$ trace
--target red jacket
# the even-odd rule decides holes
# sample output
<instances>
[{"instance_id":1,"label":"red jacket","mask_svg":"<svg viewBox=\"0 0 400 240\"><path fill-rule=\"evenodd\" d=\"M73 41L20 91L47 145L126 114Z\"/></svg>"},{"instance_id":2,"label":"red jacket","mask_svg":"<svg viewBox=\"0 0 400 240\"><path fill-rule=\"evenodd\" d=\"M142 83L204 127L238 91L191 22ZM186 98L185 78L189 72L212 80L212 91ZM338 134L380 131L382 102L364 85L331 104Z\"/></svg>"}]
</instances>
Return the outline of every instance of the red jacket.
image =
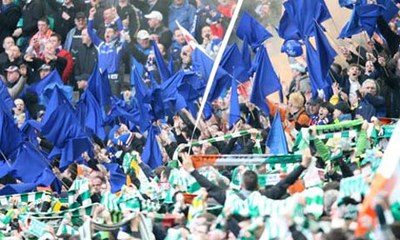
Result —
<instances>
[{"instance_id":1,"label":"red jacket","mask_svg":"<svg viewBox=\"0 0 400 240\"><path fill-rule=\"evenodd\" d=\"M57 56L65 58L67 61L67 63L63 72L62 73L62 79L64 83L64 84L68 84L70 78L73 72L74 63L73 61L72 54L68 51L64 49L62 49L58 51Z\"/></svg>"}]
</instances>

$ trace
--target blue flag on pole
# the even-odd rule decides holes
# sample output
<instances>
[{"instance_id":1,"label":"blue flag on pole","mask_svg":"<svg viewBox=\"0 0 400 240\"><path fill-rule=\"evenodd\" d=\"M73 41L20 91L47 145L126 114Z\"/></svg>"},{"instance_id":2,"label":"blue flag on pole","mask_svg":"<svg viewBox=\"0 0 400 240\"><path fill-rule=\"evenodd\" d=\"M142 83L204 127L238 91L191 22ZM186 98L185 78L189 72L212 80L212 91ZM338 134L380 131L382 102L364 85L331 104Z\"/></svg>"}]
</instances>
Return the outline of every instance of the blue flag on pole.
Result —
<instances>
[{"instance_id":1,"label":"blue flag on pole","mask_svg":"<svg viewBox=\"0 0 400 240\"><path fill-rule=\"evenodd\" d=\"M335 50L331 47L328 41L320 27L315 23L314 25L316 29L315 32L316 32L315 39L317 49L314 49L313 45L307 40L305 43L307 52L306 57L312 89L313 94L315 95L318 89L323 89L329 85L327 79L331 65L334 61L336 54Z\"/></svg>"},{"instance_id":2,"label":"blue flag on pole","mask_svg":"<svg viewBox=\"0 0 400 240\"><path fill-rule=\"evenodd\" d=\"M154 169L162 165L162 155L158 143L156 139L156 135L158 132L158 130L156 126L151 125L149 129L148 135L146 141L146 143L144 147L143 152L141 156L142 157L142 161L148 165L153 169Z\"/></svg>"},{"instance_id":3,"label":"blue flag on pole","mask_svg":"<svg viewBox=\"0 0 400 240\"><path fill-rule=\"evenodd\" d=\"M14 106L14 101L11 97L8 91L7 87L0 78L0 99L8 110L9 111L11 111Z\"/></svg>"},{"instance_id":4,"label":"blue flag on pole","mask_svg":"<svg viewBox=\"0 0 400 240\"><path fill-rule=\"evenodd\" d=\"M116 193L120 191L122 187L122 186L126 184L127 175L123 172L122 168L117 164L113 163L105 163L104 165L107 169L109 171L110 181L111 193Z\"/></svg>"},{"instance_id":5,"label":"blue flag on pole","mask_svg":"<svg viewBox=\"0 0 400 240\"><path fill-rule=\"evenodd\" d=\"M89 77L87 89L91 92L97 101L101 106L109 105L111 101L111 95L112 97L111 88L108 78L108 74L106 70L101 74L96 64L90 77Z\"/></svg>"},{"instance_id":6,"label":"blue flag on pole","mask_svg":"<svg viewBox=\"0 0 400 240\"><path fill-rule=\"evenodd\" d=\"M33 183L41 174L44 168L48 167L49 163L47 159L30 143L23 143L15 154L15 159L10 167L12 168L11 175L19 179L25 183Z\"/></svg>"},{"instance_id":7,"label":"blue flag on pole","mask_svg":"<svg viewBox=\"0 0 400 240\"><path fill-rule=\"evenodd\" d=\"M70 110L67 104L62 104L57 107L46 119L42 124L42 133L49 141L53 143L55 147L51 153L61 153L60 169L64 169L75 160L79 158L83 152L91 149L91 143L87 135L84 131L80 126L79 121L72 110ZM50 154L49 158L50 157L54 154Z\"/></svg>"},{"instance_id":8,"label":"blue flag on pole","mask_svg":"<svg viewBox=\"0 0 400 240\"><path fill-rule=\"evenodd\" d=\"M242 50L243 66L248 72L251 67L251 52L248 45L248 41L246 35L243 40L242 46Z\"/></svg>"},{"instance_id":9,"label":"blue flag on pole","mask_svg":"<svg viewBox=\"0 0 400 240\"><path fill-rule=\"evenodd\" d=\"M205 82L207 82L213 66L214 62L213 60L200 50L197 47L192 53L192 57L193 67L194 71L201 75ZM211 102L220 97L220 96L227 88L230 82L231 76L222 68L219 66L207 100Z\"/></svg>"},{"instance_id":10,"label":"blue flag on pole","mask_svg":"<svg viewBox=\"0 0 400 240\"><path fill-rule=\"evenodd\" d=\"M279 79L274 70L265 47L261 47L258 49L260 56L260 60L257 68L256 75L254 79L253 86L250 98L250 101L260 108L267 117L269 114L269 109L266 101L266 97L271 94L281 89L282 87Z\"/></svg>"},{"instance_id":11,"label":"blue flag on pole","mask_svg":"<svg viewBox=\"0 0 400 240\"><path fill-rule=\"evenodd\" d=\"M271 37L272 37L272 34L268 32L262 24L261 24L255 19L247 12L245 11L242 16L238 24L238 26L236 32L237 36L242 40L246 37L249 43L253 49L257 48L258 47L266 40Z\"/></svg>"},{"instance_id":12,"label":"blue flag on pole","mask_svg":"<svg viewBox=\"0 0 400 240\"><path fill-rule=\"evenodd\" d=\"M3 159L3 154L6 159L3 160L8 160L11 156L18 148L22 144L23 138L21 132L14 121L10 111L5 105L4 101L0 101L0 149L1 153L0 155L0 159Z\"/></svg>"},{"instance_id":13,"label":"blue flag on pole","mask_svg":"<svg viewBox=\"0 0 400 240\"><path fill-rule=\"evenodd\" d=\"M276 113L270 129L270 131L265 145L269 147L269 153L274 155L279 154L288 154L288 147L284 130L282 124L281 116L280 115L279 111L276 111Z\"/></svg>"},{"instance_id":14,"label":"blue flag on pole","mask_svg":"<svg viewBox=\"0 0 400 240\"><path fill-rule=\"evenodd\" d=\"M158 70L162 81L164 81L170 78L171 74L170 70L166 66L161 53L155 41L152 42L153 46L154 52L157 68Z\"/></svg>"},{"instance_id":15,"label":"blue flag on pole","mask_svg":"<svg viewBox=\"0 0 400 240\"><path fill-rule=\"evenodd\" d=\"M139 75L135 68L132 74L133 81L136 92L135 96L137 103L138 109L140 113L141 119L139 126L142 133L146 131L150 126L152 119L151 115L149 114L150 108L149 110L148 102L149 104L151 99L150 96L151 95L150 88L149 90L140 76Z\"/></svg>"},{"instance_id":16,"label":"blue flag on pole","mask_svg":"<svg viewBox=\"0 0 400 240\"><path fill-rule=\"evenodd\" d=\"M351 36L361 32L366 31L370 38L377 28L377 21L379 16L385 11L383 6L379 5L371 4L367 4L365 5L361 5L354 8L350 19L343 28L338 38L352 37Z\"/></svg>"},{"instance_id":17,"label":"blue flag on pole","mask_svg":"<svg viewBox=\"0 0 400 240\"><path fill-rule=\"evenodd\" d=\"M62 79L61 78L57 70L53 70L52 72L43 79L40 80L31 85L28 89L28 91L36 93L39 97L42 94L46 86L53 84L63 85Z\"/></svg>"},{"instance_id":18,"label":"blue flag on pole","mask_svg":"<svg viewBox=\"0 0 400 240\"><path fill-rule=\"evenodd\" d=\"M237 83L235 79L232 79L232 83L230 100L230 104L229 121L229 129L231 129L236 122L240 119L240 107L238 98L237 87Z\"/></svg>"},{"instance_id":19,"label":"blue flag on pole","mask_svg":"<svg viewBox=\"0 0 400 240\"><path fill-rule=\"evenodd\" d=\"M248 80L249 78L247 71L248 70L244 64L243 63L244 61L242 56L236 43L234 43L226 49L224 53L221 61L220 66L224 69L236 79L242 83Z\"/></svg>"},{"instance_id":20,"label":"blue flag on pole","mask_svg":"<svg viewBox=\"0 0 400 240\"><path fill-rule=\"evenodd\" d=\"M106 135L105 133L103 119L103 111L101 107L90 91L86 90L82 95L80 101L77 105L76 112L77 117L80 122L81 126L85 129L87 133L91 133L88 135L96 134L100 139L104 140Z\"/></svg>"}]
</instances>

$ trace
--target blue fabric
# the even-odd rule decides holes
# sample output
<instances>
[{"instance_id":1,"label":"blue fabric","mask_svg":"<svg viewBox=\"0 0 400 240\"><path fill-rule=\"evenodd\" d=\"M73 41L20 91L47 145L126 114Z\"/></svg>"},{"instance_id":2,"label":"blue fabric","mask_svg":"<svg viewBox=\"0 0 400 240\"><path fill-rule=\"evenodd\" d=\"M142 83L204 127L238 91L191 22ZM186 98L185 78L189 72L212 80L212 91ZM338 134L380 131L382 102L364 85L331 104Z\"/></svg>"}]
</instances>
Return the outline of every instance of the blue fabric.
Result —
<instances>
[{"instance_id":1,"label":"blue fabric","mask_svg":"<svg viewBox=\"0 0 400 240\"><path fill-rule=\"evenodd\" d=\"M35 191L37 186L37 184L35 183L23 183L21 184L8 184L3 187L0 191L0 196L7 195L22 193Z\"/></svg>"},{"instance_id":2,"label":"blue fabric","mask_svg":"<svg viewBox=\"0 0 400 240\"><path fill-rule=\"evenodd\" d=\"M251 16L248 12L244 12L238 24L238 26L236 32L237 36L242 40L243 40L245 36L248 42L251 46L254 49L258 47L266 40L271 37L272 37L272 34L267 31L264 26Z\"/></svg>"},{"instance_id":3,"label":"blue fabric","mask_svg":"<svg viewBox=\"0 0 400 240\"><path fill-rule=\"evenodd\" d=\"M91 92L97 101L101 106L108 105L110 104L111 100L112 93L111 92L111 87L108 78L108 73L109 72L105 71L101 74L97 65L93 68L93 72L89 78L88 83L87 90Z\"/></svg>"},{"instance_id":4,"label":"blue fabric","mask_svg":"<svg viewBox=\"0 0 400 240\"><path fill-rule=\"evenodd\" d=\"M120 191L122 187L122 186L126 184L126 180L127 176L123 171L121 167L117 164L113 163L105 163L104 165L109 172L110 179L111 193L116 193Z\"/></svg>"},{"instance_id":5,"label":"blue fabric","mask_svg":"<svg viewBox=\"0 0 400 240\"><path fill-rule=\"evenodd\" d=\"M385 8L384 9L381 13L381 14L385 21L389 23L392 19L398 12L399 10L394 1L390 0L377 0L377 4L381 5ZM398 4L398 1L397 2Z\"/></svg>"},{"instance_id":6,"label":"blue fabric","mask_svg":"<svg viewBox=\"0 0 400 240\"><path fill-rule=\"evenodd\" d=\"M266 142L266 146L268 146L269 150L269 154L274 154L272 155L280 154L284 154L284 155L288 154L288 147L284 130L282 124L281 116L280 115L279 111L276 111L276 113L270 129L270 131Z\"/></svg>"},{"instance_id":7,"label":"blue fabric","mask_svg":"<svg viewBox=\"0 0 400 240\"><path fill-rule=\"evenodd\" d=\"M167 80L165 81L161 84L162 98L162 103L164 106L165 113L169 116L175 114L181 110L181 109L186 107L186 102L184 97L179 93L178 88L181 85L184 78L186 74L182 71L179 71Z\"/></svg>"},{"instance_id":8,"label":"blue fabric","mask_svg":"<svg viewBox=\"0 0 400 240\"><path fill-rule=\"evenodd\" d=\"M47 86L53 83L53 84L57 84L61 86L63 85L62 79L61 78L57 70L53 70L52 72L43 79L40 80L31 85L28 89L28 91L36 93L39 97L41 95L46 87Z\"/></svg>"},{"instance_id":9,"label":"blue fabric","mask_svg":"<svg viewBox=\"0 0 400 240\"><path fill-rule=\"evenodd\" d=\"M238 98L237 87L237 83L235 79L232 79L231 90L230 103L229 122L229 128L231 129L236 122L240 119L240 107Z\"/></svg>"},{"instance_id":10,"label":"blue fabric","mask_svg":"<svg viewBox=\"0 0 400 240\"><path fill-rule=\"evenodd\" d=\"M152 42L157 68L161 77L161 80L164 81L170 78L171 74L170 70L166 66L160 51L155 41Z\"/></svg>"},{"instance_id":11,"label":"blue fabric","mask_svg":"<svg viewBox=\"0 0 400 240\"><path fill-rule=\"evenodd\" d=\"M89 135L96 134L100 139L104 140L106 135L104 128L103 115L103 111L101 107L90 91L86 90L82 95L80 101L77 105L76 111L76 115L81 125L86 131Z\"/></svg>"},{"instance_id":12,"label":"blue fabric","mask_svg":"<svg viewBox=\"0 0 400 240\"><path fill-rule=\"evenodd\" d=\"M151 115L149 113L149 108L148 104L144 104L150 102L150 93L151 95L150 88L149 90L140 76L139 75L135 68L132 74L132 75L134 83L134 86L136 90L135 98L136 98L141 119L139 126L140 127L140 131L143 133L147 130L150 125L152 121Z\"/></svg>"},{"instance_id":13,"label":"blue fabric","mask_svg":"<svg viewBox=\"0 0 400 240\"><path fill-rule=\"evenodd\" d=\"M33 183L41 174L44 168L49 167L49 161L32 145L34 144L26 143L21 145L15 155L14 161L11 166L12 170L10 174L25 183Z\"/></svg>"},{"instance_id":14,"label":"blue fabric","mask_svg":"<svg viewBox=\"0 0 400 240\"><path fill-rule=\"evenodd\" d=\"M250 98L250 101L260 108L267 117L269 114L269 110L268 106L266 102L266 96L267 96L283 88L282 87L279 79L274 70L266 50L265 47L261 47L258 49L259 53L259 62L254 80L253 86Z\"/></svg>"},{"instance_id":15,"label":"blue fabric","mask_svg":"<svg viewBox=\"0 0 400 240\"><path fill-rule=\"evenodd\" d=\"M8 158L16 151L21 144L23 140L22 134L14 121L13 117L11 114L10 110L6 107L4 102L0 100L0 151L3 153L0 155L0 159L2 159L3 155Z\"/></svg>"},{"instance_id":16,"label":"blue fabric","mask_svg":"<svg viewBox=\"0 0 400 240\"><path fill-rule=\"evenodd\" d=\"M214 62L207 55L197 48L192 52L192 57L193 67L194 71L201 75L202 79L206 82L208 81ZM219 67L216 74L207 100L211 102L218 98L224 90L226 90L230 82L231 77L223 68Z\"/></svg>"},{"instance_id":17,"label":"blue fabric","mask_svg":"<svg viewBox=\"0 0 400 240\"><path fill-rule=\"evenodd\" d=\"M91 148L91 144L86 133L84 131L80 126L79 121L72 110L68 106L68 104L61 104L50 114L49 114L47 118L43 120L42 127L42 134L57 148L53 149L54 152L58 148L61 153L60 169L64 169L75 160L80 157L81 154ZM54 154L50 154L51 157ZM44 114L47 115L48 113Z\"/></svg>"},{"instance_id":18,"label":"blue fabric","mask_svg":"<svg viewBox=\"0 0 400 240\"><path fill-rule=\"evenodd\" d=\"M224 53L221 61L220 66L224 69L236 79L240 81L240 82L244 82L248 80L249 78L247 71L248 70L244 64L243 63L244 61L242 56L236 43L234 43L226 49Z\"/></svg>"},{"instance_id":19,"label":"blue fabric","mask_svg":"<svg viewBox=\"0 0 400 240\"><path fill-rule=\"evenodd\" d=\"M336 54L335 50L331 47L326 37L318 25L314 23L315 29L315 40L317 49L314 49L313 45L307 40L305 43L307 52L306 57L309 74L311 83L312 91L314 95L316 94L318 89L323 89L329 86L331 86L327 79L331 65L334 61Z\"/></svg>"},{"instance_id":20,"label":"blue fabric","mask_svg":"<svg viewBox=\"0 0 400 240\"><path fill-rule=\"evenodd\" d=\"M370 4L361 5L354 8L350 19L343 28L340 34L339 33L339 38L351 37L351 36L361 32L366 31L371 38L373 34L376 29L377 29L377 25L376 25L378 17L384 12L384 8L380 5Z\"/></svg>"},{"instance_id":21,"label":"blue fabric","mask_svg":"<svg viewBox=\"0 0 400 240\"><path fill-rule=\"evenodd\" d=\"M4 161L0 161L0 178L2 178L8 174L12 169L9 164L8 162Z\"/></svg>"},{"instance_id":22,"label":"blue fabric","mask_svg":"<svg viewBox=\"0 0 400 240\"><path fill-rule=\"evenodd\" d=\"M316 22L319 24L325 21L331 17L328 8L323 0L316 0L312 1L306 0L289 0L283 3L285 10L279 25L278 32L280 37L286 40L292 39L293 40L305 39L315 34L314 30L314 23Z\"/></svg>"},{"instance_id":23,"label":"blue fabric","mask_svg":"<svg viewBox=\"0 0 400 240\"><path fill-rule=\"evenodd\" d=\"M242 46L242 50L243 66L248 72L251 67L251 53L248 46L249 44L246 36L245 35L243 41Z\"/></svg>"},{"instance_id":24,"label":"blue fabric","mask_svg":"<svg viewBox=\"0 0 400 240\"><path fill-rule=\"evenodd\" d=\"M162 165L162 155L158 143L156 139L156 134L158 134L158 130L157 127L152 125L149 129L148 135L146 141L146 143L144 147L143 152L141 156L142 157L142 161L148 165L153 169L154 169Z\"/></svg>"},{"instance_id":25,"label":"blue fabric","mask_svg":"<svg viewBox=\"0 0 400 240\"><path fill-rule=\"evenodd\" d=\"M8 91L7 87L0 78L0 99L8 110L8 111L12 111L11 110L14 106L15 108L14 101L11 97Z\"/></svg>"}]
</instances>

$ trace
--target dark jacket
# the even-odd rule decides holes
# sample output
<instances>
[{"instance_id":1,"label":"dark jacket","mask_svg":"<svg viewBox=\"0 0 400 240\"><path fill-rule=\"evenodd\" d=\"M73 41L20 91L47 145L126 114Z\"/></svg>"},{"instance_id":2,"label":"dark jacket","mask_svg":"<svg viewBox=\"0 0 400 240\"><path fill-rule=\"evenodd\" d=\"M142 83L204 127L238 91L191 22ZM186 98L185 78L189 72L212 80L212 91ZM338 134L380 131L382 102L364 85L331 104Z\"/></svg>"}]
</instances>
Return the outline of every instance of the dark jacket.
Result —
<instances>
[{"instance_id":1,"label":"dark jacket","mask_svg":"<svg viewBox=\"0 0 400 240\"><path fill-rule=\"evenodd\" d=\"M133 5L129 4L128 5L128 6L121 8L118 4L117 8L117 12L120 18L123 20L129 17L129 27L128 29L130 37L131 35L132 40L138 30L140 29L140 25L139 18Z\"/></svg>"},{"instance_id":2,"label":"dark jacket","mask_svg":"<svg viewBox=\"0 0 400 240\"><path fill-rule=\"evenodd\" d=\"M294 170L284 179L279 182L275 185L269 188L259 190L261 194L271 199L276 199L274 200L280 199L285 196L287 192L287 188L295 182L305 169L304 167L300 166ZM196 180L200 185L202 187L206 188L208 195L216 200L219 204L224 205L226 198L226 191L219 187L211 183L207 178L202 175L196 170L195 170L190 173Z\"/></svg>"},{"instance_id":3,"label":"dark jacket","mask_svg":"<svg viewBox=\"0 0 400 240\"><path fill-rule=\"evenodd\" d=\"M31 2L26 4L23 9L22 14L23 23L22 30L23 31L22 36L25 37L29 38L33 36L38 30L37 28L37 24L38 20L44 16L44 10L43 1L41 0L32 0Z\"/></svg>"},{"instance_id":4,"label":"dark jacket","mask_svg":"<svg viewBox=\"0 0 400 240\"><path fill-rule=\"evenodd\" d=\"M149 32L149 33L158 35L160 43L164 45L165 49L169 49L171 45L172 41L172 33L168 28L163 25L159 26L161 27L151 29L150 27Z\"/></svg>"},{"instance_id":5,"label":"dark jacket","mask_svg":"<svg viewBox=\"0 0 400 240\"><path fill-rule=\"evenodd\" d=\"M92 72L97 60L97 51L93 44L92 44L88 47L87 45L83 45L78 48L75 64L74 72L75 78L76 81L81 80L88 80L89 77Z\"/></svg>"},{"instance_id":6,"label":"dark jacket","mask_svg":"<svg viewBox=\"0 0 400 240\"><path fill-rule=\"evenodd\" d=\"M0 3L0 43L3 43L4 38L8 36L11 36L15 29L16 29L17 23L19 19L21 16L21 10L18 6L13 3L10 4L6 6ZM4 50L2 46L0 46L0 52L3 52Z\"/></svg>"}]
</instances>

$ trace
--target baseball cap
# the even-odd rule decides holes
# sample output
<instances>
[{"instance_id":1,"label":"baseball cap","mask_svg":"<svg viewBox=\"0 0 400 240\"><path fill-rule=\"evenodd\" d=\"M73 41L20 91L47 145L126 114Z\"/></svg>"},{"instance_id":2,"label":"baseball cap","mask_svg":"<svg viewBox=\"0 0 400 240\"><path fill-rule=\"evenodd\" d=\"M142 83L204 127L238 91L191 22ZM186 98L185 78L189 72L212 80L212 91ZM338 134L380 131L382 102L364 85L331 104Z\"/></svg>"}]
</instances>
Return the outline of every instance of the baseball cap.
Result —
<instances>
[{"instance_id":1,"label":"baseball cap","mask_svg":"<svg viewBox=\"0 0 400 240\"><path fill-rule=\"evenodd\" d=\"M149 31L144 30L140 30L139 32L138 30L137 37L139 39L143 39L141 40L145 39L149 39L150 37L149 33L147 32Z\"/></svg>"},{"instance_id":2,"label":"baseball cap","mask_svg":"<svg viewBox=\"0 0 400 240\"><path fill-rule=\"evenodd\" d=\"M158 20L161 21L163 20L163 15L158 11L153 11L148 14L144 17L150 19L153 18Z\"/></svg>"},{"instance_id":3,"label":"baseball cap","mask_svg":"<svg viewBox=\"0 0 400 240\"><path fill-rule=\"evenodd\" d=\"M45 64L41 65L41 66L38 70L38 71L45 70L51 70L51 66L47 64Z\"/></svg>"},{"instance_id":4,"label":"baseball cap","mask_svg":"<svg viewBox=\"0 0 400 240\"><path fill-rule=\"evenodd\" d=\"M18 71L19 70L18 66L13 65L9 66L6 70L5 68L5 71L10 72Z\"/></svg>"},{"instance_id":5,"label":"baseball cap","mask_svg":"<svg viewBox=\"0 0 400 240\"><path fill-rule=\"evenodd\" d=\"M86 14L85 16L84 12L78 12L77 14L76 12L75 18L77 19L82 18L86 18Z\"/></svg>"}]
</instances>

